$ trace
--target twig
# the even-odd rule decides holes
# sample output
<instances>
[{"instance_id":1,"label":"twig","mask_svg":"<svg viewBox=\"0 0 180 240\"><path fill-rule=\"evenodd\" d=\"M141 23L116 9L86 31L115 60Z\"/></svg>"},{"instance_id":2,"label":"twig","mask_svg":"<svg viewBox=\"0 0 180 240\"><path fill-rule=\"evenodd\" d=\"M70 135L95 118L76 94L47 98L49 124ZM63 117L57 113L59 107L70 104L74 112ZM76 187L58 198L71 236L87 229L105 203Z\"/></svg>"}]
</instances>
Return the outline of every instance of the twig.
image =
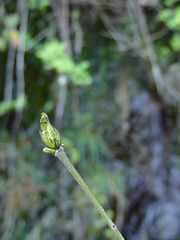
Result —
<instances>
[{"instance_id":1,"label":"twig","mask_svg":"<svg viewBox=\"0 0 180 240\"><path fill-rule=\"evenodd\" d=\"M66 45L67 46L66 51L68 56L71 57L72 55L71 43L70 38L69 16L69 1L67 0L63 0L59 1L57 0L53 0L53 8L54 14L56 18L59 34L62 40ZM55 126L59 129L60 127L64 111L66 100L67 87L68 83L68 79L66 75L59 75L59 83L60 87L58 95L58 100L55 112Z\"/></svg>"},{"instance_id":2,"label":"twig","mask_svg":"<svg viewBox=\"0 0 180 240\"><path fill-rule=\"evenodd\" d=\"M44 111L42 114L41 112L40 124L41 132L40 130L40 135L43 142L46 146L43 150L43 151L47 153L51 153L58 157L67 168L74 178L78 183L82 189L92 202L96 209L97 209L112 231L117 240L124 240L123 236L121 235L116 226L112 221L107 215L105 211L91 192L90 190L73 165L70 161L65 152L63 147L60 144L61 140L59 132L52 126L49 120L48 116Z\"/></svg>"},{"instance_id":3,"label":"twig","mask_svg":"<svg viewBox=\"0 0 180 240\"><path fill-rule=\"evenodd\" d=\"M125 240L114 223L112 221L107 215L105 211L94 196L85 182L74 167L72 163L70 161L65 152L63 147L61 145L59 149L55 151L54 155L59 158L69 171L80 186L84 192L91 201L102 217L106 222L114 235L116 239L121 240Z\"/></svg>"},{"instance_id":4,"label":"twig","mask_svg":"<svg viewBox=\"0 0 180 240\"><path fill-rule=\"evenodd\" d=\"M15 56L15 47L11 44L13 43L9 42L8 52L6 68L5 86L4 89L4 101L12 101L12 97L13 83L13 74L14 70ZM4 126L6 127L8 123L9 117L9 115L6 115L4 119Z\"/></svg>"},{"instance_id":5,"label":"twig","mask_svg":"<svg viewBox=\"0 0 180 240\"><path fill-rule=\"evenodd\" d=\"M142 7L133 0L131 2L134 13L137 19L140 31L145 46L146 54L147 52L147 57L149 60L151 67L152 73L157 90L160 94L162 92L163 80L163 78L160 66L155 52L154 49L150 34L149 33L147 26L147 21L143 11Z\"/></svg>"},{"instance_id":6,"label":"twig","mask_svg":"<svg viewBox=\"0 0 180 240\"><path fill-rule=\"evenodd\" d=\"M18 46L17 51L17 63L16 67L17 79L17 98L21 97L22 95L23 100L23 104L20 110L18 105L16 109L15 121L14 119L13 130L14 132L18 132L21 122L22 119L23 109L25 98L25 92L24 73L24 64L25 48L25 44L27 28L28 16L29 9L28 2L28 1L23 0L25 1L19 2L20 6L20 10L21 18L20 24L21 44Z\"/></svg>"},{"instance_id":7,"label":"twig","mask_svg":"<svg viewBox=\"0 0 180 240\"><path fill-rule=\"evenodd\" d=\"M12 44L11 41L9 44L7 60L6 69L5 87L4 94L4 100L6 101L10 101L12 100L12 96L13 80L13 71L14 67L15 53L15 48Z\"/></svg>"}]
</instances>

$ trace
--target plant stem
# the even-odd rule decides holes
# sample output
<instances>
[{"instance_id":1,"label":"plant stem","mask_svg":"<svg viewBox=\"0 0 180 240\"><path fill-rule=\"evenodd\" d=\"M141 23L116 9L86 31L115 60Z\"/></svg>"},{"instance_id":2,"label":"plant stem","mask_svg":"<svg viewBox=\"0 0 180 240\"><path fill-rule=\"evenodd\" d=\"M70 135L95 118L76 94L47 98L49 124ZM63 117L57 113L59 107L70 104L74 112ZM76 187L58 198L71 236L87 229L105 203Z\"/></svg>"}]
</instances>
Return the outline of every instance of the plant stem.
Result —
<instances>
[{"instance_id":1,"label":"plant stem","mask_svg":"<svg viewBox=\"0 0 180 240\"><path fill-rule=\"evenodd\" d=\"M99 203L92 193L89 188L84 181L72 164L66 154L63 147L61 145L60 148L53 154L57 157L58 157L67 168L74 178L78 183L82 189L91 201L102 217L105 220L109 227L112 231L116 239L121 240L125 240L119 231L116 226L108 216L103 208Z\"/></svg>"}]
</instances>

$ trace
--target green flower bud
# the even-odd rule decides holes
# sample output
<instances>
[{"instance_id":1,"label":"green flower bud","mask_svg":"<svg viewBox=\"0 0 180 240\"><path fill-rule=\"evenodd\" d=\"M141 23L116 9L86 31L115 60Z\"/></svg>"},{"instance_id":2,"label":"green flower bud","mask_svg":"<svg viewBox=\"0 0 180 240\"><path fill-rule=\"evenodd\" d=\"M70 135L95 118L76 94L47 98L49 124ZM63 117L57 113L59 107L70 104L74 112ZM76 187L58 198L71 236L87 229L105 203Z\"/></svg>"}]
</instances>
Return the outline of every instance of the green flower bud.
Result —
<instances>
[{"instance_id":1,"label":"green flower bud","mask_svg":"<svg viewBox=\"0 0 180 240\"><path fill-rule=\"evenodd\" d=\"M43 112L44 113L41 113L40 123L41 131L42 131L46 130L47 126L47 124L49 121L48 115L47 114Z\"/></svg>"},{"instance_id":2,"label":"green flower bud","mask_svg":"<svg viewBox=\"0 0 180 240\"><path fill-rule=\"evenodd\" d=\"M51 149L57 149L59 148L61 139L60 136L59 132L54 128L52 126L50 122L47 114L46 113L42 113L41 115L40 122L40 129L41 127L40 135L42 140L47 147Z\"/></svg>"}]
</instances>

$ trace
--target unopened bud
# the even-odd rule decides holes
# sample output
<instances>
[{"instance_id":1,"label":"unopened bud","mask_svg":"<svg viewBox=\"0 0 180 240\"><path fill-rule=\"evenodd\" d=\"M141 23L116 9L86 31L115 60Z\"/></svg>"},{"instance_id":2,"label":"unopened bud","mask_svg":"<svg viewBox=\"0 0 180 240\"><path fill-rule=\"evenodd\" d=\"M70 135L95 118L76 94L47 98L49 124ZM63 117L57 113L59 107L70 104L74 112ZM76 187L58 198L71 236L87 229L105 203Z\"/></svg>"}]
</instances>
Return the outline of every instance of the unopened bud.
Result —
<instances>
[{"instance_id":1,"label":"unopened bud","mask_svg":"<svg viewBox=\"0 0 180 240\"><path fill-rule=\"evenodd\" d=\"M42 113L41 115L40 122L41 132L40 130L40 135L43 142L48 148L53 149L58 149L60 146L60 142L61 140L59 132L54 128L52 126L50 122L47 114L46 113Z\"/></svg>"}]
</instances>

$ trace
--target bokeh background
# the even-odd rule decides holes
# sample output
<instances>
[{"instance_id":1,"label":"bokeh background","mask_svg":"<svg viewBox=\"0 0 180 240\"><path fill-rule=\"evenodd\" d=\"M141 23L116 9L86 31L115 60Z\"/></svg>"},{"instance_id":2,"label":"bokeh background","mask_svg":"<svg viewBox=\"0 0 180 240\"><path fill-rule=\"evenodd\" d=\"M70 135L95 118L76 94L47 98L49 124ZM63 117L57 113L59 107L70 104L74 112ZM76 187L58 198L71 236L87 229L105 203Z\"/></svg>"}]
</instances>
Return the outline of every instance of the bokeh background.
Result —
<instances>
[{"instance_id":1,"label":"bokeh background","mask_svg":"<svg viewBox=\"0 0 180 240\"><path fill-rule=\"evenodd\" d=\"M127 240L180 240L180 150L179 146L180 116L180 0L26 0L0 0L0 152L0 240L105 240L112 239L112 234L74 180L59 160L50 155L42 152L44 146L39 135L39 121L41 112L47 112L52 123L59 131L67 153L71 160Z\"/></svg>"}]
</instances>

